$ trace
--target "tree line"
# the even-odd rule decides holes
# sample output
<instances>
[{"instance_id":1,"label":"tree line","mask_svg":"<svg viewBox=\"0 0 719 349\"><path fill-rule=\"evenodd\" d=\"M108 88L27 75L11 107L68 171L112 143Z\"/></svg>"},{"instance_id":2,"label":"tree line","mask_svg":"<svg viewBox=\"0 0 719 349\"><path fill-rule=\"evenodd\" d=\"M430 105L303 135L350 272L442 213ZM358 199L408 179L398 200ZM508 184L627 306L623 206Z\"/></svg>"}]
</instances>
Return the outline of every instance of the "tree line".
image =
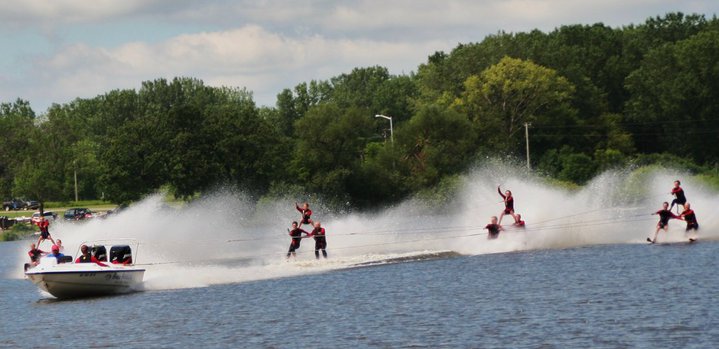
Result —
<instances>
[{"instance_id":1,"label":"tree line","mask_svg":"<svg viewBox=\"0 0 719 349\"><path fill-rule=\"evenodd\" d=\"M258 107L247 89L206 86L201 80L185 77L147 81L138 89L115 90L96 97L52 105L43 115L37 115L25 99L0 104L0 193L3 197L20 196L47 201L72 201L77 177L79 198L128 203L164 187L179 198L189 198L225 184L237 187L256 198L316 194L333 203L364 207L395 202L419 191L439 186L487 158L524 158L526 123L528 127L532 168L546 175L581 184L603 170L632 163L669 162L692 171L716 171L719 159L719 22L716 17L673 13L616 29L602 24L561 26L550 32L497 33L475 43L460 44L450 52L435 52L411 74L393 75L380 66L358 68L330 79L306 82L279 92L275 107ZM386 119L373 117L378 114L392 117L392 136Z\"/></svg>"}]
</instances>

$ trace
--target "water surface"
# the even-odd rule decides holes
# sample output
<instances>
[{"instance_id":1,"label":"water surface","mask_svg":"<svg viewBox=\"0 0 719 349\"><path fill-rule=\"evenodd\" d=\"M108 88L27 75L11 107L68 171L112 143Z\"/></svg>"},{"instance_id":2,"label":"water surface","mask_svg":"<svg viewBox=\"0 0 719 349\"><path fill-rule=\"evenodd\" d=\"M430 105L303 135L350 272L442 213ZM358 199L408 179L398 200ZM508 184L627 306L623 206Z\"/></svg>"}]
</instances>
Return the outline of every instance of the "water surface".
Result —
<instances>
[{"instance_id":1,"label":"water surface","mask_svg":"<svg viewBox=\"0 0 719 349\"><path fill-rule=\"evenodd\" d=\"M571 347L614 348L715 348L719 343L719 308L716 304L719 287L719 242L703 241L696 244L652 245L637 244L605 245L566 249L480 255L339 270L282 278L191 288L150 291L121 296L65 301L47 299L29 281L15 278L13 268L19 268L16 251L27 243L0 243L0 264L3 322L0 339L1 347L195 347L322 348L355 347L563 348Z\"/></svg>"}]
</instances>

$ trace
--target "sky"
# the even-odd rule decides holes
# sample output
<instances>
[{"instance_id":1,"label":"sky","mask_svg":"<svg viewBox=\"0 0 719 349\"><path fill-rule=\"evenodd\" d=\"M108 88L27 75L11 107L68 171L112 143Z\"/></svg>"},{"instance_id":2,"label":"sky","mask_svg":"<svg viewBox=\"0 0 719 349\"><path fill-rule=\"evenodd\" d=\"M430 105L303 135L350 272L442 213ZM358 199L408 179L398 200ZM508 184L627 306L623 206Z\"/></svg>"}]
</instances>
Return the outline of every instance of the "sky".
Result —
<instances>
[{"instance_id":1,"label":"sky","mask_svg":"<svg viewBox=\"0 0 719 349\"><path fill-rule=\"evenodd\" d=\"M517 32L535 29L550 31L562 25L603 23L615 27L644 22L647 18L677 11L704 14L709 18L719 13L719 0L451 0L437 1L419 0L349 1L307 0L285 1L253 0L1 0L0 9L0 102L12 102L19 98L29 101L36 113L43 114L52 103L65 104L77 98L91 98L116 89L138 89L143 81L180 76L197 78L212 86L244 87L252 91L257 105L274 106L279 91L306 81L327 79L359 67L379 65L388 68L392 74L410 74L435 51L449 51L460 43L479 42L486 36L500 31Z\"/></svg>"}]
</instances>

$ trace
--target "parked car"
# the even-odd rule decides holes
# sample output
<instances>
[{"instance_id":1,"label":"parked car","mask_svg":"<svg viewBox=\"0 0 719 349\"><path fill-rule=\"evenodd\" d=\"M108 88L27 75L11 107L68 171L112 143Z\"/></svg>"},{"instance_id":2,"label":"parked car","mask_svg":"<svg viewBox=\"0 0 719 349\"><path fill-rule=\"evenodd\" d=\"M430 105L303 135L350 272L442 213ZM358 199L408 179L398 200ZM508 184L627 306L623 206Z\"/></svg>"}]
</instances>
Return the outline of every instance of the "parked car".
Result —
<instances>
[{"instance_id":1,"label":"parked car","mask_svg":"<svg viewBox=\"0 0 719 349\"><path fill-rule=\"evenodd\" d=\"M90 209L84 208L72 208L65 211L64 216L64 220L70 220L74 221L81 220L90 219L94 217L93 213Z\"/></svg>"},{"instance_id":2,"label":"parked car","mask_svg":"<svg viewBox=\"0 0 719 349\"><path fill-rule=\"evenodd\" d=\"M5 201L3 203L3 210L7 211L24 209L26 206L26 202L22 200L16 199L11 199L13 200Z\"/></svg>"},{"instance_id":3,"label":"parked car","mask_svg":"<svg viewBox=\"0 0 719 349\"><path fill-rule=\"evenodd\" d=\"M16 199L18 198L3 202L3 210L7 211L14 210L18 210L39 209L40 205L39 201L33 200Z\"/></svg>"},{"instance_id":4,"label":"parked car","mask_svg":"<svg viewBox=\"0 0 719 349\"><path fill-rule=\"evenodd\" d=\"M40 208L40 204L39 201L35 200L28 200L25 205L25 209L31 209L36 210Z\"/></svg>"},{"instance_id":5,"label":"parked car","mask_svg":"<svg viewBox=\"0 0 719 349\"><path fill-rule=\"evenodd\" d=\"M57 214L51 211L44 211L44 213L43 214L46 220L53 221L57 219ZM35 225L37 225L40 219L40 212L34 212L31 218L31 223Z\"/></svg>"}]
</instances>

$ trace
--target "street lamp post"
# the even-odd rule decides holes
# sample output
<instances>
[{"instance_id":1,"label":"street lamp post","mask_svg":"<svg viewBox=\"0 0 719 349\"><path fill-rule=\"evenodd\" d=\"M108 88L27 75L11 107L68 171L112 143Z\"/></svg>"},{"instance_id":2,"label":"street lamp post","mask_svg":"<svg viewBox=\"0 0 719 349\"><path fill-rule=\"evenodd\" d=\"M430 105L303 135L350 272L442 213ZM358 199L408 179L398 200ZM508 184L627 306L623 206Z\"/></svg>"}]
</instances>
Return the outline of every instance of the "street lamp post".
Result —
<instances>
[{"instance_id":1,"label":"street lamp post","mask_svg":"<svg viewBox=\"0 0 719 349\"><path fill-rule=\"evenodd\" d=\"M389 120L390 124L391 143L393 144L393 124L392 117L379 114L375 115L376 118L383 118Z\"/></svg>"},{"instance_id":2,"label":"street lamp post","mask_svg":"<svg viewBox=\"0 0 719 349\"><path fill-rule=\"evenodd\" d=\"M525 131L526 151L526 153L527 169L531 171L530 155L529 148L529 134L528 129L531 125L531 123L524 122Z\"/></svg>"}]
</instances>

